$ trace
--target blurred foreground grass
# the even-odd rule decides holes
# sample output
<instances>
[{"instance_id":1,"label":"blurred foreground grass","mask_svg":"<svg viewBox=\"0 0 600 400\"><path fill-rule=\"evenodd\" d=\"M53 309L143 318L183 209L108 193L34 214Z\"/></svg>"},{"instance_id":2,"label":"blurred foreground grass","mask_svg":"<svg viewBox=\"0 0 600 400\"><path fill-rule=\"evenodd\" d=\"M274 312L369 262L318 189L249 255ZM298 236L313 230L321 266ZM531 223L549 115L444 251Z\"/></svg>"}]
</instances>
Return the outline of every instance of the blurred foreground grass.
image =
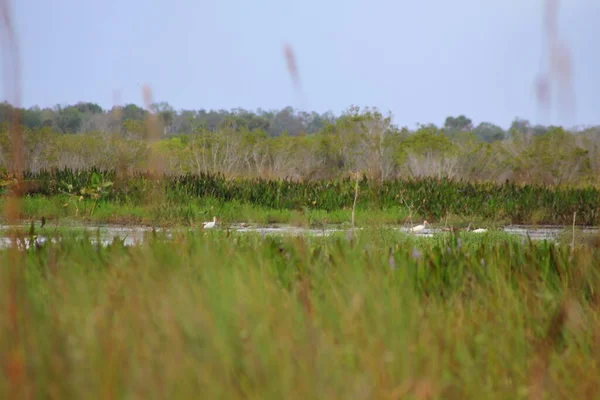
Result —
<instances>
[{"instance_id":1,"label":"blurred foreground grass","mask_svg":"<svg viewBox=\"0 0 600 400\"><path fill-rule=\"evenodd\" d=\"M463 234L460 239L449 234L430 239L370 228L351 237L341 234L328 237L262 237L258 234L235 234L217 230L176 234L169 240L150 234L143 246L125 247L116 242L104 248L74 237L22 254L22 265L14 264L8 251L1 251L0 322L0 354L4 373L0 382L0 399L18 398L25 393L36 399L106 398L311 399L317 398L356 399L442 398L447 399L506 399L533 398L544 393L551 398L585 399L598 398L600 369L600 286L599 249L583 244L572 253L567 245L524 241L506 236Z\"/></svg>"}]
</instances>

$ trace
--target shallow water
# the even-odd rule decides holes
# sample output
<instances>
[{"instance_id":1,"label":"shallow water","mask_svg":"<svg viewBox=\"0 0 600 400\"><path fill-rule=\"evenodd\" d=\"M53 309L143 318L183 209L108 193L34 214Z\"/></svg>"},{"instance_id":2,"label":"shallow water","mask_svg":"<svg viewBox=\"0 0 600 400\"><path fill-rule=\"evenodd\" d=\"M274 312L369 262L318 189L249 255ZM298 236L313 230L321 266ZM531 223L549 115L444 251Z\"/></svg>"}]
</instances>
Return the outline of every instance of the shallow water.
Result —
<instances>
[{"instance_id":1,"label":"shallow water","mask_svg":"<svg viewBox=\"0 0 600 400\"><path fill-rule=\"evenodd\" d=\"M87 232L89 238L92 243L110 244L116 239L122 240L124 245L129 246L143 243L145 235L153 231L150 226L133 225L125 226L104 224L106 225L64 225L59 228L70 231L83 233ZM226 227L218 227L215 229L227 229L238 232L255 232L263 235L303 235L326 236L332 233L348 231L348 227L332 226L320 229L299 227L288 225L272 225L267 227L253 226L246 224L233 224ZM499 229L504 232L523 237L528 237L534 240L548 240L555 241L559 235L567 229L570 231L571 227L561 226L539 226L511 225ZM419 232L410 232L410 226L400 226L395 229L422 237L431 237L445 232L439 228L428 228ZM0 248L10 247L10 240L6 235L9 226L0 224ZM169 238L173 231L182 231L190 228L180 228L168 229L156 228L156 232L165 232ZM578 230L588 233L599 233L599 228L576 227ZM40 244L48 240L43 235L39 235L38 240ZM51 232L55 229L51 226L42 229ZM19 225L27 231L30 225ZM486 233L477 233L481 236ZM39 228L35 228L39 233Z\"/></svg>"}]
</instances>

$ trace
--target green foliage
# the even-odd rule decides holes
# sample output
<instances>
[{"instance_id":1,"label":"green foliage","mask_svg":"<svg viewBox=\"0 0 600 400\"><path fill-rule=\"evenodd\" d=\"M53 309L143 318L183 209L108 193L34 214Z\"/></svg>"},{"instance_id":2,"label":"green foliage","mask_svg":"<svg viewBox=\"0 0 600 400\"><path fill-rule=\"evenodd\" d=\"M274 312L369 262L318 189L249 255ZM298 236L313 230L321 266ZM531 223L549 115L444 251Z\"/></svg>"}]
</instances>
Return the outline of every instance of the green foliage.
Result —
<instances>
[{"instance_id":1,"label":"green foliage","mask_svg":"<svg viewBox=\"0 0 600 400\"><path fill-rule=\"evenodd\" d=\"M472 120L463 115L459 115L458 117L454 117L450 116L445 119L444 129L450 132L457 132L470 131L473 129L473 125Z\"/></svg>"},{"instance_id":2,"label":"green foliage","mask_svg":"<svg viewBox=\"0 0 600 400\"><path fill-rule=\"evenodd\" d=\"M87 102L78 102L74 107L78 109L77 110L81 112L81 113L100 114L104 113L104 111L101 106L95 103Z\"/></svg>"},{"instance_id":3,"label":"green foliage","mask_svg":"<svg viewBox=\"0 0 600 400\"><path fill-rule=\"evenodd\" d=\"M73 186L73 184L63 181L60 182L59 190L64 194L68 195L67 203L64 204L64 208L72 204L75 208L77 217L79 210L78 204L88 198L94 201L93 205L90 210L88 217L92 216L97 205L100 200L105 197L108 192L113 185L113 181L106 181L102 175L95 171L92 171L89 184L84 186Z\"/></svg>"},{"instance_id":4,"label":"green foliage","mask_svg":"<svg viewBox=\"0 0 600 400\"><path fill-rule=\"evenodd\" d=\"M145 120L146 116L147 116L148 112L142 108L134 104L127 104L126 106L122 107L121 112L121 118L123 121L128 120L136 120L141 121Z\"/></svg>"},{"instance_id":5,"label":"green foliage","mask_svg":"<svg viewBox=\"0 0 600 400\"><path fill-rule=\"evenodd\" d=\"M56 119L56 123L61 132L66 133L77 133L82 123L82 113L75 107L69 107L65 108L60 108Z\"/></svg>"},{"instance_id":6,"label":"green foliage","mask_svg":"<svg viewBox=\"0 0 600 400\"><path fill-rule=\"evenodd\" d=\"M596 291L600 282L598 248L584 247L573 252L568 246L515 240L444 236L437 240L417 239L385 230L374 229L358 233L350 242L343 234L330 237L275 237L214 231L174 232L170 240L162 232L148 233L143 246L125 247L119 239L103 247L92 243L93 234L81 241L81 234L58 233L59 241L23 252L23 263L16 263L14 253L0 251L0 305L11 312L0 313L0 353L5 373L0 381L0 398L15 398L16 388L24 388L34 398L192 398L196 397L236 399L390 398L513 399L526 397L597 398L600 350L596 342L599 323Z\"/></svg>"},{"instance_id":7,"label":"green foliage","mask_svg":"<svg viewBox=\"0 0 600 400\"><path fill-rule=\"evenodd\" d=\"M34 129L43 127L42 113L38 110L32 109L27 109L29 110L24 110L22 120L23 125Z\"/></svg>"},{"instance_id":8,"label":"green foliage","mask_svg":"<svg viewBox=\"0 0 600 400\"><path fill-rule=\"evenodd\" d=\"M132 119L125 119L122 124L122 128L124 133L141 137L147 137L148 132L147 127L144 121Z\"/></svg>"},{"instance_id":9,"label":"green foliage","mask_svg":"<svg viewBox=\"0 0 600 400\"><path fill-rule=\"evenodd\" d=\"M506 139L506 134L504 130L500 127L496 125L486 122L482 122L473 129L473 133L481 140L489 143L496 141L500 141Z\"/></svg>"},{"instance_id":10,"label":"green foliage","mask_svg":"<svg viewBox=\"0 0 600 400\"><path fill-rule=\"evenodd\" d=\"M94 103L81 103L63 108L22 110L25 142L25 168L34 172L54 169L119 168L128 172L140 172L149 169L147 156L153 148L164 161L164 172L170 175L199 174L222 174L228 177L288 178L309 180L342 179L357 172L363 173L370 179L384 181L389 179L426 177L458 179L473 182L503 182L508 179L517 183L580 186L597 185L600 177L600 130L593 127L580 132L561 128L532 126L528 121L516 119L508 136L499 126L481 122L475 129L467 116L449 117L445 126L441 129L432 124L421 124L417 130L396 127L390 113L384 114L376 108L351 106L337 118L330 114L303 113L288 107L278 112L235 110L201 111L186 110L176 111L167 102L158 102L147 111L134 104L116 106L105 112ZM13 108L6 102L0 105L0 168L10 168L12 161L11 135L8 128ZM162 131L161 139L149 134ZM82 135L64 135L65 131Z\"/></svg>"},{"instance_id":11,"label":"green foliage","mask_svg":"<svg viewBox=\"0 0 600 400\"><path fill-rule=\"evenodd\" d=\"M570 224L576 211L578 223L586 225L600 225L600 190L592 187L582 188L562 188L540 185L529 185L478 183L428 178L418 179L375 181L364 177L359 184L360 200L357 207L364 210L373 209L410 208L413 213L434 221L444 219L447 215L474 216L492 220L509 220L513 223L529 223L535 215L537 223L556 224ZM185 203L187 199L209 197L225 202L237 201L276 210L296 210L307 209L332 211L351 208L354 200L354 182L351 178L300 182L289 180L247 179L227 179L219 175L197 175L187 174L179 176L165 176L165 180L160 184L168 198L180 203ZM26 172L25 179L37 183L28 190L30 194L53 196L60 193L61 183L77 188L95 186L94 179L111 182L115 181L115 171L102 171L97 169L81 170L63 169L36 173ZM159 183L145 179L144 174L138 173L106 191L105 198L110 201L128 201L140 204L146 193Z\"/></svg>"}]
</instances>

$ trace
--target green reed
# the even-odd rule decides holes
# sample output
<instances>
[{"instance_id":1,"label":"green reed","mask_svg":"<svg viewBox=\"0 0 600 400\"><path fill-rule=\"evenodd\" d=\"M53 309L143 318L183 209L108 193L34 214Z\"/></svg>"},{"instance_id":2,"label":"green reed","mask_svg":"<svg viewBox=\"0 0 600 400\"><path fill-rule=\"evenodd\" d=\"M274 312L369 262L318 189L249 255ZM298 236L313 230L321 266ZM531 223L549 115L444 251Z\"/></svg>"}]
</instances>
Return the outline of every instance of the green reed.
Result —
<instances>
[{"instance_id":1,"label":"green reed","mask_svg":"<svg viewBox=\"0 0 600 400\"><path fill-rule=\"evenodd\" d=\"M370 229L347 236L344 232L330 237L266 237L215 230L183 232L168 239L159 233L150 233L142 246L125 247L117 241L104 248L63 232L62 242L27 251L19 294L22 347L28 391L33 398L186 398L197 397L238 399L325 398L522 398L540 391L562 398L590 398L598 395L599 348L599 250L588 246L575 249L546 242L535 243L505 236L445 235L429 240L384 229ZM0 318L0 360L4 360L12 334L5 313ZM0 394L5 399L12 383L5 374L0 380ZM554 338L553 321L564 314L558 327L560 337ZM9 256L2 250L0 262L5 267ZM2 272L0 286L7 284Z\"/></svg>"},{"instance_id":2,"label":"green reed","mask_svg":"<svg viewBox=\"0 0 600 400\"><path fill-rule=\"evenodd\" d=\"M583 225L600 225L600 190L594 187L578 188L529 185L478 183L429 178L416 180L388 180L383 182L371 181L364 178L359 181L359 201L356 209L406 209L413 215L438 221L449 215L481 218L491 220L508 220L515 223L572 224L573 213L577 213L577 223ZM355 182L351 178L329 181L303 181L255 179L230 179L217 175L199 175L169 176L159 183L140 173L127 177L117 178L115 171L92 170L59 170L25 174L28 184L25 190L29 195L52 196L65 192L65 187L84 188L89 186L95 181L116 182L103 196L107 201L129 202L142 205L144 196L159 185L166 195L166 201L184 204L191 198L213 198L223 202L236 201L275 210L319 210L332 211L352 208Z\"/></svg>"}]
</instances>

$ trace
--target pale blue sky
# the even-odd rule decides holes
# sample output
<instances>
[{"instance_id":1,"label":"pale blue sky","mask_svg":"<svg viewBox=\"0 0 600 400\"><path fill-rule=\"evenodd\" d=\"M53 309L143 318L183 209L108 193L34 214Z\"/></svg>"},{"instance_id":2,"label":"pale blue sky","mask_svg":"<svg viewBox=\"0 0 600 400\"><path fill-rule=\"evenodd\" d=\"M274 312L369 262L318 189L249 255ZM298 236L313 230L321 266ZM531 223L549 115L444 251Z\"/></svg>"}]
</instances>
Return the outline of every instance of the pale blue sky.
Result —
<instances>
[{"instance_id":1,"label":"pale blue sky","mask_svg":"<svg viewBox=\"0 0 600 400\"><path fill-rule=\"evenodd\" d=\"M476 122L489 121L507 127L516 115L536 123L600 124L600 59L598 52L600 5L599 0L571 0L562 2L559 29L572 50L575 71L576 115L568 120L542 118L534 97L533 82L542 65L542 0L368 0L307 0L291 2L272 0L222 0L214 1L170 0L111 0L95 1L73 0L19 0L15 5L17 31L21 44L23 105L49 106L91 100L108 109L114 104L113 91L120 92L120 103L142 103L141 86L146 82L153 88L155 101L168 101L177 109L221 108L272 109L290 105L308 110L340 112L352 104L393 111L395 123L413 128L417 122L442 124L446 116L464 113ZM296 95L283 57L282 46L287 41L294 47L304 95Z\"/></svg>"}]
</instances>

